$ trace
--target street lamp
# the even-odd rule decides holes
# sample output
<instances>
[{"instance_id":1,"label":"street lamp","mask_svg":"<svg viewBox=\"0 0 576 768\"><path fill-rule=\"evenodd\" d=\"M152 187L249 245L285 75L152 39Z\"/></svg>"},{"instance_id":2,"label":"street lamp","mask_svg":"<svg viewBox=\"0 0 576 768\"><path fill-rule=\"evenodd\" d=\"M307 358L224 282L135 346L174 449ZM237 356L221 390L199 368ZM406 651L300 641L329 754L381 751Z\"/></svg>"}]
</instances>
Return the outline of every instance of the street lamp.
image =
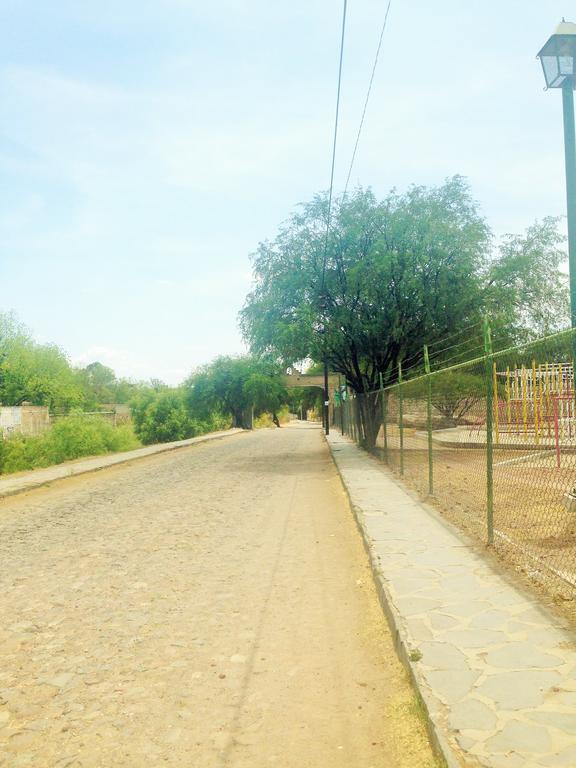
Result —
<instances>
[{"instance_id":1,"label":"street lamp","mask_svg":"<svg viewBox=\"0 0 576 768\"><path fill-rule=\"evenodd\" d=\"M573 92L576 86L576 24L563 20L538 54L542 66L547 88L562 88L565 149L566 187L567 203L569 273L570 277L571 327L576 328L576 144L574 114L574 97Z\"/></svg>"}]
</instances>

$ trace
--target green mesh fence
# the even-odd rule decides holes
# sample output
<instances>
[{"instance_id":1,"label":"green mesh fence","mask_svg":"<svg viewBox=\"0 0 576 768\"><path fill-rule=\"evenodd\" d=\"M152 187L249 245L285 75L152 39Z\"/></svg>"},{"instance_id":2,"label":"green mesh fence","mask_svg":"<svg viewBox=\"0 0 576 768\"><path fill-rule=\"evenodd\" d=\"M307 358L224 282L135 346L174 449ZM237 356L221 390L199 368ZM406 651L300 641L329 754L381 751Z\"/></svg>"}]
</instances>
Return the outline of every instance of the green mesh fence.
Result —
<instances>
[{"instance_id":1,"label":"green mesh fence","mask_svg":"<svg viewBox=\"0 0 576 768\"><path fill-rule=\"evenodd\" d=\"M373 392L355 396L351 394L334 410L334 424L345 434L374 453L423 498L440 509L447 518L476 539L497 549L507 560L556 593L575 596L576 582L576 400L573 362L576 357L576 332L568 331L512 349L505 350Z\"/></svg>"}]
</instances>

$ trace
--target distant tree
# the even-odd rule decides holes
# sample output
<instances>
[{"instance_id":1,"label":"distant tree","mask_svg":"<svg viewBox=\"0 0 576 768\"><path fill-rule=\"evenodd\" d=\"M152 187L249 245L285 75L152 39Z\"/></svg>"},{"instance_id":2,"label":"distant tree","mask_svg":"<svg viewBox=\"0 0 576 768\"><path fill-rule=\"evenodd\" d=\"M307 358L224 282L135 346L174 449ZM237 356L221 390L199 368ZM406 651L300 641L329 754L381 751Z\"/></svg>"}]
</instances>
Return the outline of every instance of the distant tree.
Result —
<instances>
[{"instance_id":1,"label":"distant tree","mask_svg":"<svg viewBox=\"0 0 576 768\"><path fill-rule=\"evenodd\" d=\"M55 345L41 345L34 342L27 330L10 315L0 315L0 402L5 405L18 405L25 401L38 405L63 408L80 407L83 401L82 387L64 352Z\"/></svg>"},{"instance_id":2,"label":"distant tree","mask_svg":"<svg viewBox=\"0 0 576 768\"><path fill-rule=\"evenodd\" d=\"M97 403L110 403L115 402L115 396L116 376L114 370L97 361L87 365L81 372L88 395L92 399Z\"/></svg>"},{"instance_id":3,"label":"distant tree","mask_svg":"<svg viewBox=\"0 0 576 768\"><path fill-rule=\"evenodd\" d=\"M25 401L67 411L73 409L94 410L102 404L113 403L126 403L148 392L161 392L169 389L164 383L156 379L147 382L137 382L117 377L112 369L95 360L84 368L73 368L65 353L55 345L36 343L27 328L11 313L0 313L0 404L17 405Z\"/></svg>"},{"instance_id":4,"label":"distant tree","mask_svg":"<svg viewBox=\"0 0 576 768\"><path fill-rule=\"evenodd\" d=\"M187 402L191 412L205 419L215 412L223 415L230 416L233 426L245 428L250 427L250 413L252 408L268 410L268 407L278 409L283 390L278 379L281 370L278 365L270 361L252 357L236 357L222 356L192 374L185 383L187 394Z\"/></svg>"},{"instance_id":5,"label":"distant tree","mask_svg":"<svg viewBox=\"0 0 576 768\"><path fill-rule=\"evenodd\" d=\"M547 217L540 222L535 222L523 235L506 235L488 267L484 285L485 311L490 315L495 332L508 339L509 343L519 344L536 337L551 334L569 326L569 294L567 276L561 268L566 259L566 253L562 246L565 239L558 231L559 218Z\"/></svg>"},{"instance_id":6,"label":"distant tree","mask_svg":"<svg viewBox=\"0 0 576 768\"><path fill-rule=\"evenodd\" d=\"M247 402L243 390L244 385L252 372L248 359L222 356L192 374L185 383L187 394L187 402L191 411L205 417L216 411L223 414L229 414L234 427L248 427L246 410Z\"/></svg>"},{"instance_id":7,"label":"distant tree","mask_svg":"<svg viewBox=\"0 0 576 768\"><path fill-rule=\"evenodd\" d=\"M438 371L431 379L431 397L434 408L444 416L447 422L454 425L462 422L470 413L486 396L486 381L484 375L456 368L452 370ZM428 382L426 378L420 377L406 384L404 395L407 399L426 400L428 389Z\"/></svg>"},{"instance_id":8,"label":"distant tree","mask_svg":"<svg viewBox=\"0 0 576 768\"><path fill-rule=\"evenodd\" d=\"M151 378L149 381L147 386L151 387L154 391L158 392L169 389L168 385L161 380L157 378Z\"/></svg>"},{"instance_id":9,"label":"distant tree","mask_svg":"<svg viewBox=\"0 0 576 768\"><path fill-rule=\"evenodd\" d=\"M114 399L111 401L118 404L127 404L142 390L146 388L146 384L142 382L137 382L124 378L116 379L113 389Z\"/></svg>"},{"instance_id":10,"label":"distant tree","mask_svg":"<svg viewBox=\"0 0 576 768\"><path fill-rule=\"evenodd\" d=\"M314 410L318 413L321 413L322 407L322 390L317 387L304 387L300 388L287 389L287 403L291 412L302 417L303 421L307 419L307 414L309 410Z\"/></svg>"},{"instance_id":11,"label":"distant tree","mask_svg":"<svg viewBox=\"0 0 576 768\"><path fill-rule=\"evenodd\" d=\"M272 416L273 422L279 427L278 411L287 403L287 394L285 389L280 380L262 373L252 373L243 386L243 397L253 406L256 416L268 411Z\"/></svg>"}]
</instances>

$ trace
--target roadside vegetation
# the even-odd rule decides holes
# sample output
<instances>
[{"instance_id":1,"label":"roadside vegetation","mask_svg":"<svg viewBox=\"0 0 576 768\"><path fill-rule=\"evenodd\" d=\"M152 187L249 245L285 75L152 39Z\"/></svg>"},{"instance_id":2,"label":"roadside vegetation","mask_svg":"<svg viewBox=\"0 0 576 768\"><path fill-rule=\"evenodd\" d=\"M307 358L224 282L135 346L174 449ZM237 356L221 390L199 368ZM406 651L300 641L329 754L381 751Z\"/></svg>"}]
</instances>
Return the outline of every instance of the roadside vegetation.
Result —
<instances>
[{"instance_id":1,"label":"roadside vegetation","mask_svg":"<svg viewBox=\"0 0 576 768\"><path fill-rule=\"evenodd\" d=\"M78 414L57 421L51 429L38 436L22 436L17 434L0 441L0 474L6 474L45 467L78 458L134 449L141 445L129 423L115 427L98 416L88 417Z\"/></svg>"},{"instance_id":2,"label":"roadside vegetation","mask_svg":"<svg viewBox=\"0 0 576 768\"><path fill-rule=\"evenodd\" d=\"M61 349L51 344L38 344L25 327L11 314L0 314L0 405L18 406L23 403L47 407L52 415L57 417L50 429L35 437L15 433L0 439L0 474L36 469L82 457L134 449L143 445L181 440L232 427L263 427L287 421L289 405L295 409L305 403L285 391L280 376L281 370L277 364L255 357L221 357L193 372L183 385L172 388L159 380L139 381L118 378L113 370L96 361L82 368L74 367ZM131 413L130 422L114 427L101 412L113 410L117 404L129 405Z\"/></svg>"},{"instance_id":3,"label":"roadside vegetation","mask_svg":"<svg viewBox=\"0 0 576 768\"><path fill-rule=\"evenodd\" d=\"M164 387L157 391L144 389L131 403L134 428L140 440L145 444L150 444L183 440L210 432L228 429L231 424L231 415L214 410L200 415L192 410L189 406L184 388L174 388Z\"/></svg>"}]
</instances>

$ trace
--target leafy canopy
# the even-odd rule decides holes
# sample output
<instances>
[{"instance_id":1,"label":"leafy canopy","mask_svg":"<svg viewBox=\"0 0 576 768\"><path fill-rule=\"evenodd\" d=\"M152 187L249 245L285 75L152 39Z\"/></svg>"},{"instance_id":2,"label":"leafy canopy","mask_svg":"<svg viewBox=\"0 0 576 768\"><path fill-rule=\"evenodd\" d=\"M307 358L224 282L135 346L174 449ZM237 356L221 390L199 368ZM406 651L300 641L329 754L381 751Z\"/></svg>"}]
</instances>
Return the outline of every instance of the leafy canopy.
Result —
<instances>
[{"instance_id":1,"label":"leafy canopy","mask_svg":"<svg viewBox=\"0 0 576 768\"><path fill-rule=\"evenodd\" d=\"M400 362L421 358L423 343L438 344L447 336L457 332L464 360L481 343L480 322L485 312L494 318L500 342L513 343L520 334L534 334L562 322L567 304L565 281L559 269L562 253L554 219L535 224L524 237L508 237L499 251L493 253L491 233L462 177L453 177L437 188L413 187L402 195L394 191L379 202L371 191L360 189L336 205L324 265L327 195L318 195L292 216L272 242L261 243L254 257L254 286L240 315L241 328L254 353L272 355L288 366L302 359L327 360L331 369L344 375L349 385L358 392L378 388L380 374L393 376Z\"/></svg>"},{"instance_id":2,"label":"leafy canopy","mask_svg":"<svg viewBox=\"0 0 576 768\"><path fill-rule=\"evenodd\" d=\"M4 405L18 405L27 400L35 405L46 405L50 407L77 407L83 403L83 391L80 383L64 352L52 344L41 345L34 341L25 327L16 320L14 315L0 315L0 402Z\"/></svg>"}]
</instances>

